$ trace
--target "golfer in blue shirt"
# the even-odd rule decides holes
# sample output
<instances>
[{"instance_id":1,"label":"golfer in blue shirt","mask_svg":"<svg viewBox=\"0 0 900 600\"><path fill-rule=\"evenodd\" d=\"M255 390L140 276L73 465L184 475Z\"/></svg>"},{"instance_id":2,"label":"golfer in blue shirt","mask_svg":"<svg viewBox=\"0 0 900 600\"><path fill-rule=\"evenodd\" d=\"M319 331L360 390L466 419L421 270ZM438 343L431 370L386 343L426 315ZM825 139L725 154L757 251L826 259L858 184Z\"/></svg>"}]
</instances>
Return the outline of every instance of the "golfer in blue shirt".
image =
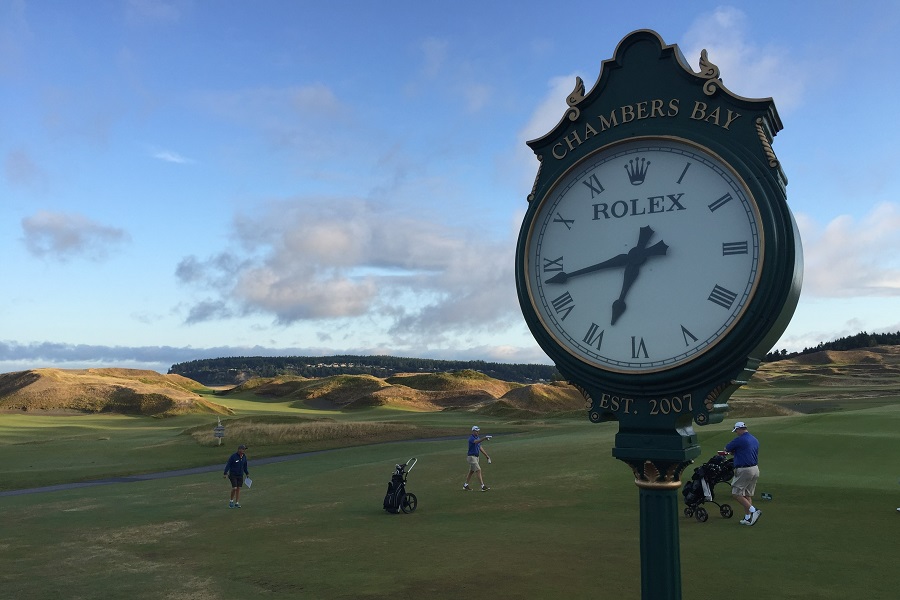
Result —
<instances>
[{"instance_id":1,"label":"golfer in blue shirt","mask_svg":"<svg viewBox=\"0 0 900 600\"><path fill-rule=\"evenodd\" d=\"M737 434L735 438L725 446L725 451L734 455L735 474L732 483L732 495L745 509L745 517L739 522L743 525L755 525L761 515L761 511L753 506L752 499L759 476L758 458L759 442L748 430L747 425L742 421L737 421L732 432Z\"/></svg>"},{"instance_id":2,"label":"golfer in blue shirt","mask_svg":"<svg viewBox=\"0 0 900 600\"><path fill-rule=\"evenodd\" d=\"M468 445L467 462L469 466L469 471L464 484L464 491L471 491L469 483L473 474L477 473L481 486L481 491L488 491L490 488L485 485L479 461L479 456L483 453L487 458L489 463L491 462L490 455L480 446L484 441L490 440L492 436L488 435L483 438L480 437L480 428L476 425L472 427L472 432L468 440Z\"/></svg>"}]
</instances>

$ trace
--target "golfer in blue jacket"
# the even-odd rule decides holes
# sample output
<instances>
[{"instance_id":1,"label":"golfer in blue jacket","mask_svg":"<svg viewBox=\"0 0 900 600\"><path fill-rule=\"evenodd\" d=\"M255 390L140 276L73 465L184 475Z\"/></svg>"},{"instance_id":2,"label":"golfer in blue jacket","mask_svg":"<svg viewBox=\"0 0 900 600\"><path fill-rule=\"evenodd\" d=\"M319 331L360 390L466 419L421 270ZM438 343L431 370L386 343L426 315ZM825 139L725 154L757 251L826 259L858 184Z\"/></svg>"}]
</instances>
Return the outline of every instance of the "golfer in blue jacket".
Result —
<instances>
[{"instance_id":1,"label":"golfer in blue jacket","mask_svg":"<svg viewBox=\"0 0 900 600\"><path fill-rule=\"evenodd\" d=\"M239 500L240 492L244 482L244 476L249 477L247 457L245 455L246 446L241 443L235 453L231 455L226 464L223 476L229 478L232 486L229 504L229 508L241 508Z\"/></svg>"}]
</instances>

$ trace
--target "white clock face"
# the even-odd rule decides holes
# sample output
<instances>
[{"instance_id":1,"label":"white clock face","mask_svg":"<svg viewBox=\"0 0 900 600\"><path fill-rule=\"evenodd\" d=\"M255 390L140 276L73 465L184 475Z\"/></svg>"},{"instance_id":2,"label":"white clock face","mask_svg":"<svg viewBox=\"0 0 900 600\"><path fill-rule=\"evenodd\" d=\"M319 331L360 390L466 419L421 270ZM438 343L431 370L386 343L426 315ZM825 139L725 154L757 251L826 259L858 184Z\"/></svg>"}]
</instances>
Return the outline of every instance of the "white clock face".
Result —
<instances>
[{"instance_id":1,"label":"white clock face","mask_svg":"<svg viewBox=\"0 0 900 600\"><path fill-rule=\"evenodd\" d=\"M645 138L600 149L572 167L542 200L528 233L525 250L528 295L546 331L571 354L585 363L607 370L626 373L640 373L666 370L697 358L718 343L741 318L755 292L763 259L762 227L757 205L742 179L717 156L695 145L673 138Z\"/></svg>"}]
</instances>

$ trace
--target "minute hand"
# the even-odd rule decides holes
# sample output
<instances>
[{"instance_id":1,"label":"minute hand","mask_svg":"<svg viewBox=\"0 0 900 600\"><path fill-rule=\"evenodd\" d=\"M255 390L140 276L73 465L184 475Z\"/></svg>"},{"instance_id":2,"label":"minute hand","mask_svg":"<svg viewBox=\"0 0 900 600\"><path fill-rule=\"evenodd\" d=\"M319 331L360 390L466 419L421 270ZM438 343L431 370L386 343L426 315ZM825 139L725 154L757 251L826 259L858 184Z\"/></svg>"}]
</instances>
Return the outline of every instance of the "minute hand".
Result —
<instances>
[{"instance_id":1,"label":"minute hand","mask_svg":"<svg viewBox=\"0 0 900 600\"><path fill-rule=\"evenodd\" d=\"M561 272L544 282L547 283L564 283L570 278L597 271L606 269L626 267L629 263L629 256L626 252L605 261L574 271L570 273Z\"/></svg>"}]
</instances>

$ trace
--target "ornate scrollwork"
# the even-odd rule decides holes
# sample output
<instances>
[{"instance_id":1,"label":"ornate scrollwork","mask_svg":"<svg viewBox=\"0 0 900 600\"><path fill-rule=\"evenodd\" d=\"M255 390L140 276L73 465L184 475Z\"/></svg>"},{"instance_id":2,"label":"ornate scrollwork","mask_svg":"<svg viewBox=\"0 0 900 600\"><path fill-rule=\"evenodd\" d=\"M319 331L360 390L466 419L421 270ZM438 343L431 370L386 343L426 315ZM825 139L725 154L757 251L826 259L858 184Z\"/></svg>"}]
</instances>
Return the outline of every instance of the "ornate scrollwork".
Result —
<instances>
[{"instance_id":1,"label":"ornate scrollwork","mask_svg":"<svg viewBox=\"0 0 900 600\"><path fill-rule=\"evenodd\" d=\"M711 390L705 399L704 404L707 410L713 410L714 407L718 398L724 390L728 387L728 383L722 383L717 386Z\"/></svg>"},{"instance_id":2,"label":"ornate scrollwork","mask_svg":"<svg viewBox=\"0 0 900 600\"><path fill-rule=\"evenodd\" d=\"M642 462L624 460L632 469L635 476L635 484L639 487L647 489L676 489L681 486L680 477L683 470L693 461L679 462L674 462L661 460L655 461L647 459Z\"/></svg>"},{"instance_id":3,"label":"ornate scrollwork","mask_svg":"<svg viewBox=\"0 0 900 600\"><path fill-rule=\"evenodd\" d=\"M763 127L763 119L759 116L755 122L758 136L763 147L763 150L768 160L768 163L771 168L775 168L780 164L773 150L767 134Z\"/></svg>"},{"instance_id":4,"label":"ornate scrollwork","mask_svg":"<svg viewBox=\"0 0 900 600\"><path fill-rule=\"evenodd\" d=\"M568 96L566 101L570 108L568 110L567 114L569 121L576 121L580 115L580 109L576 106L585 98L585 87L581 77L576 76L576 83L574 89Z\"/></svg>"},{"instance_id":5,"label":"ornate scrollwork","mask_svg":"<svg viewBox=\"0 0 900 600\"><path fill-rule=\"evenodd\" d=\"M723 87L723 83L720 77L720 71L717 65L708 60L707 49L702 49L701 54L700 63L699 63L701 71L700 76L708 80L703 86L704 94L710 96L714 94L719 87Z\"/></svg>"},{"instance_id":6,"label":"ornate scrollwork","mask_svg":"<svg viewBox=\"0 0 900 600\"><path fill-rule=\"evenodd\" d=\"M578 390L582 395L585 400L585 404L584 408L590 410L593 405L593 401L590 395L586 389L574 382L569 383Z\"/></svg>"}]
</instances>

